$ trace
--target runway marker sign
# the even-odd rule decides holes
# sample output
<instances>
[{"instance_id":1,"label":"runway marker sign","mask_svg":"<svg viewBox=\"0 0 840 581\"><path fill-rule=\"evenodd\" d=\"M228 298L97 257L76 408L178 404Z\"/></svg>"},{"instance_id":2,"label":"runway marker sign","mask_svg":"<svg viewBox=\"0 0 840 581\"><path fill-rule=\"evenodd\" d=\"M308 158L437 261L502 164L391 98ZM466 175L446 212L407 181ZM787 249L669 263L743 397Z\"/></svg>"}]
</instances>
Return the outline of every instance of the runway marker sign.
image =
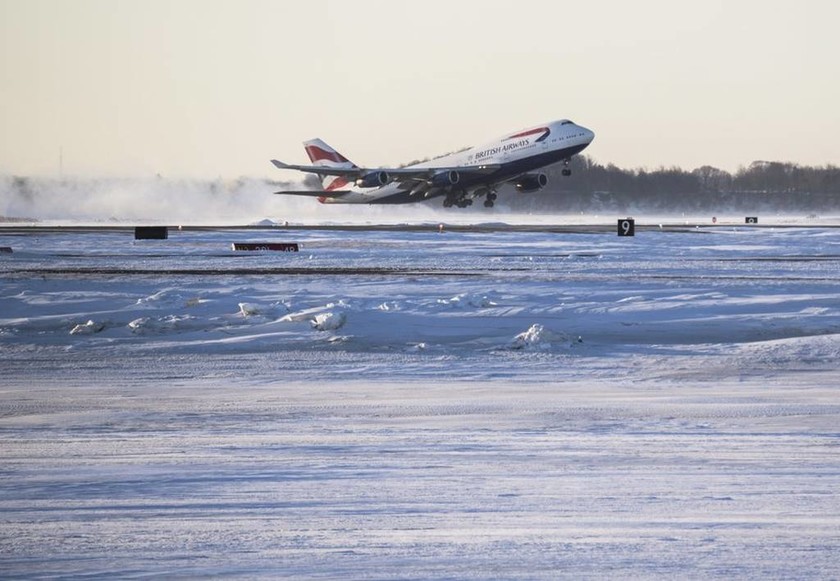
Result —
<instances>
[{"instance_id":1,"label":"runway marker sign","mask_svg":"<svg viewBox=\"0 0 840 581\"><path fill-rule=\"evenodd\" d=\"M622 237L635 236L635 220L631 218L626 218L624 219L619 219L617 225L617 232L618 236Z\"/></svg>"},{"instance_id":2,"label":"runway marker sign","mask_svg":"<svg viewBox=\"0 0 840 581\"><path fill-rule=\"evenodd\" d=\"M164 226L147 226L145 227L139 226L135 228L135 240L163 240L168 239L168 227Z\"/></svg>"},{"instance_id":3,"label":"runway marker sign","mask_svg":"<svg viewBox=\"0 0 840 581\"><path fill-rule=\"evenodd\" d=\"M296 243L282 243L260 242L254 243L232 243L232 250L237 251L267 251L290 252L299 252L299 245Z\"/></svg>"}]
</instances>

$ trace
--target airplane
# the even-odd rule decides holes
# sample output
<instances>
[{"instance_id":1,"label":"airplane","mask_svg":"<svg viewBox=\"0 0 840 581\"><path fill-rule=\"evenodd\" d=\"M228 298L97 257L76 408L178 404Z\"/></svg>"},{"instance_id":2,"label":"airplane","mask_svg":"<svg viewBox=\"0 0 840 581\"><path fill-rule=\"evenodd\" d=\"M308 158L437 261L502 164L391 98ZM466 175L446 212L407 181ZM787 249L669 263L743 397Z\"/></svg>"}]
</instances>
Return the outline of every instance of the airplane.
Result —
<instances>
[{"instance_id":1,"label":"airplane","mask_svg":"<svg viewBox=\"0 0 840 581\"><path fill-rule=\"evenodd\" d=\"M279 169L300 171L315 174L321 179L322 190L297 190L274 192L280 195L314 196L324 204L398 204L419 202L438 197L444 197L443 206L465 208L481 197L485 198L484 207L493 208L499 186L510 182L519 193L537 192L549 183L546 174L536 170L558 162L564 162L563 176L571 176L570 158L585 149L594 139L594 132L567 119L563 119L508 134L480 146L441 156L432 160L396 168L371 168L359 167L320 139L305 141L304 146L312 165L293 165L272 159L271 163Z\"/></svg>"}]
</instances>

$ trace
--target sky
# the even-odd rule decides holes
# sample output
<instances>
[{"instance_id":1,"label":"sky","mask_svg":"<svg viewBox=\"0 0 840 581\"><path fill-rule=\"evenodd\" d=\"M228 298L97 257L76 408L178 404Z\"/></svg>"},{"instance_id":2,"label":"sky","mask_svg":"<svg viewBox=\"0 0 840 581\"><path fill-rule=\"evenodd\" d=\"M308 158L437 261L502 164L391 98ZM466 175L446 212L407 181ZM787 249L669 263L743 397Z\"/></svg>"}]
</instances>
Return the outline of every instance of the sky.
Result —
<instances>
[{"instance_id":1,"label":"sky","mask_svg":"<svg viewBox=\"0 0 840 581\"><path fill-rule=\"evenodd\" d=\"M541 0L428 0L416 3L386 1L150 0L0 0L0 174L101 176L258 177L289 179L269 164L269 159L307 163L301 141L319 136L360 166L390 166L484 142L509 132L565 117L593 130L597 137L586 153L599 162L627 168L711 165L732 171L755 160L789 161L809 165L840 164L840 69L835 61L840 53L840 2L813 0L591 1Z\"/></svg>"}]
</instances>

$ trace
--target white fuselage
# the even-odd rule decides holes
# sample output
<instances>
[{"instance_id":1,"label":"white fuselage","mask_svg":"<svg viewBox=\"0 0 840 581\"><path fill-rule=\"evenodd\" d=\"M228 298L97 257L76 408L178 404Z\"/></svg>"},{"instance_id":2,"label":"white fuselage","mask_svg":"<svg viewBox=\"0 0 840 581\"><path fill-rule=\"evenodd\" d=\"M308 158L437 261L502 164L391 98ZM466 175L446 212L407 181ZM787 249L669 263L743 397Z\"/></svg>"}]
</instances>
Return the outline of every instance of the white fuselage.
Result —
<instances>
[{"instance_id":1,"label":"white fuselage","mask_svg":"<svg viewBox=\"0 0 840 581\"><path fill-rule=\"evenodd\" d=\"M568 159L588 146L594 138L594 133L590 130L567 120L560 120L520 131L462 151L410 166L412 169L495 166L493 171L481 175L471 174L468 178L461 180L458 186L465 191L494 186L540 168ZM404 203L413 202L444 194L443 188L431 189L423 193L420 200L402 183L392 182L380 187L370 188L351 187L351 191L339 197L325 196L319 199L324 203Z\"/></svg>"}]
</instances>

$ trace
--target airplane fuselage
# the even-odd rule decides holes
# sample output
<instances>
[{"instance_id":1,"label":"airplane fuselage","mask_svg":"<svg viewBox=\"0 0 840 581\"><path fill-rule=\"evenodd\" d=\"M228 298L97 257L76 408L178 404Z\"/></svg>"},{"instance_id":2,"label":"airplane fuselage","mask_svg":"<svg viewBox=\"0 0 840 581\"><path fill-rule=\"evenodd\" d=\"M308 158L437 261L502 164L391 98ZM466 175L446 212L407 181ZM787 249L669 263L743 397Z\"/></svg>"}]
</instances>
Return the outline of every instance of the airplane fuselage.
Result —
<instances>
[{"instance_id":1,"label":"airplane fuselage","mask_svg":"<svg viewBox=\"0 0 840 581\"><path fill-rule=\"evenodd\" d=\"M568 165L569 159L587 147L595 137L593 132L568 120L559 120L506 135L481 145L412 165L396 168L359 167L320 139L313 139L303 143L312 165L297 165L271 160L277 168L313 173L320 177L323 189L315 191L307 190L281 191L276 194L315 196L323 203L362 204L389 204L414 203L445 195L444 206L466 207L478 198L485 196L485 206L492 207L497 195L496 189L507 182L514 183L519 192L533 192L544 188L549 178L536 170L561 161ZM562 173L565 177L571 174L567 166Z\"/></svg>"},{"instance_id":2,"label":"airplane fuselage","mask_svg":"<svg viewBox=\"0 0 840 581\"><path fill-rule=\"evenodd\" d=\"M467 190L481 187L488 183L502 183L521 175L568 159L584 150L595 137L592 131L567 120L560 120L503 137L469 149L410 166L412 168L445 168L455 166L473 167L499 165L498 169L489 174L479 175L463 172L458 187ZM447 194L441 188L429 190L421 195L412 194L412 190L397 182L393 182L378 188L356 188L339 198L332 198L327 195L318 199L324 203L366 203L389 204L411 203Z\"/></svg>"}]
</instances>

